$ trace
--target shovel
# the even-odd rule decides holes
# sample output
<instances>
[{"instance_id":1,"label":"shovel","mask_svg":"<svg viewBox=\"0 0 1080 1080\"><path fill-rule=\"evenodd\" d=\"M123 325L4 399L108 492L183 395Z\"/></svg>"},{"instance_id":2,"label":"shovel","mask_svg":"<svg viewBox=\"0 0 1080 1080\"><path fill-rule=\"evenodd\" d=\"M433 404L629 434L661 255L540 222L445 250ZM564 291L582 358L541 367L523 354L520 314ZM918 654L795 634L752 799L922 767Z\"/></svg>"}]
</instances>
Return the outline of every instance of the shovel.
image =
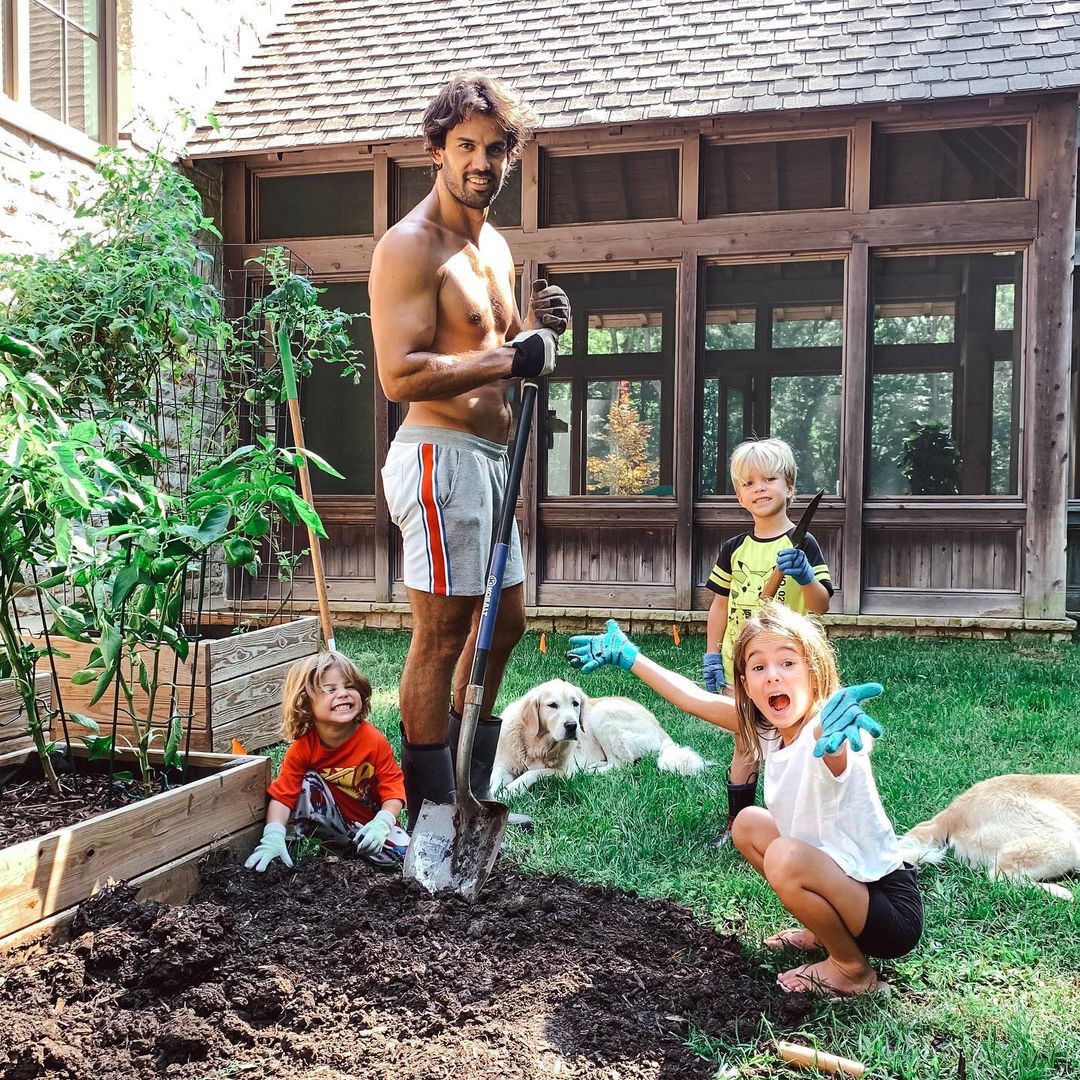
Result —
<instances>
[{"instance_id":1,"label":"shovel","mask_svg":"<svg viewBox=\"0 0 1080 1080\"><path fill-rule=\"evenodd\" d=\"M456 763L456 803L442 805L425 800L414 826L403 868L404 877L413 878L433 893L449 888L471 904L476 899L491 871L507 826L508 806L495 800L477 800L472 790L470 774L474 737L484 695L484 685L488 656L495 626L523 464L538 386L534 381L522 382L521 406L498 529L490 558L476 645L462 717Z\"/></svg>"}]
</instances>

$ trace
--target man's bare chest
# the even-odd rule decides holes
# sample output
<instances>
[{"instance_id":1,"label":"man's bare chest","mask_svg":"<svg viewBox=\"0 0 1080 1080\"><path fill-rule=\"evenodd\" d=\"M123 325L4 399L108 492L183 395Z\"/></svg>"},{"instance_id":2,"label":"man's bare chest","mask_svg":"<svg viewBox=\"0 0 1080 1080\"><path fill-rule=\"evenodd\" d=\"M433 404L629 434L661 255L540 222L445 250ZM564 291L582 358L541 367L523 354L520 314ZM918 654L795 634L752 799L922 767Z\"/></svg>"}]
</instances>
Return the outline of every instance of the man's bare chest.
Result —
<instances>
[{"instance_id":1,"label":"man's bare chest","mask_svg":"<svg viewBox=\"0 0 1080 1080\"><path fill-rule=\"evenodd\" d=\"M458 253L444 264L438 304L440 332L454 331L480 338L486 338L493 335L505 335L512 320L513 306L509 277L506 271L488 265L476 254Z\"/></svg>"}]
</instances>

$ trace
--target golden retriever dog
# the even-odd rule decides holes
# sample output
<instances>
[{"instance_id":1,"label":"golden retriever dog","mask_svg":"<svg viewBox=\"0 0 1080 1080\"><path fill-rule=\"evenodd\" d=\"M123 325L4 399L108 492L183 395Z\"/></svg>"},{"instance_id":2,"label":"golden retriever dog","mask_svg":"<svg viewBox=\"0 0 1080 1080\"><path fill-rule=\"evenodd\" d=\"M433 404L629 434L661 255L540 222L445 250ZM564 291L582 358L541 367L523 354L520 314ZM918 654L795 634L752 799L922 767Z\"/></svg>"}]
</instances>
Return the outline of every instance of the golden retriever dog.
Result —
<instances>
[{"instance_id":1,"label":"golden retriever dog","mask_svg":"<svg viewBox=\"0 0 1080 1080\"><path fill-rule=\"evenodd\" d=\"M502 727L491 776L491 791L513 794L531 787L541 777L551 775L569 776L579 771L604 772L651 754L656 755L660 770L693 776L705 769L705 760L692 749L675 744L648 708L625 697L590 698L578 687L558 678L539 685L502 710Z\"/></svg>"},{"instance_id":2,"label":"golden retriever dog","mask_svg":"<svg viewBox=\"0 0 1080 1080\"><path fill-rule=\"evenodd\" d=\"M901 854L908 862L940 862L950 847L958 857L972 866L986 866L991 877L1000 876L1031 883L1061 899L1073 899L1071 891L1048 880L1080 869L1080 774L1011 774L984 780L972 786L933 818L916 826L900 839Z\"/></svg>"}]
</instances>

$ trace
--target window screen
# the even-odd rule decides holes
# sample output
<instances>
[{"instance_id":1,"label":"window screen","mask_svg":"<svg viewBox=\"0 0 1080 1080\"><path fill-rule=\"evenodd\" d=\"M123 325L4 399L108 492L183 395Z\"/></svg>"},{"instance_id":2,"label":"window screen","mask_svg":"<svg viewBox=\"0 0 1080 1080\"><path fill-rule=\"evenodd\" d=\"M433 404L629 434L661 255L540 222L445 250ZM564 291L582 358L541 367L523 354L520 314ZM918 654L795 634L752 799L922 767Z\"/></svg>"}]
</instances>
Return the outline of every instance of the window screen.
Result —
<instances>
[{"instance_id":1,"label":"window screen","mask_svg":"<svg viewBox=\"0 0 1080 1080\"><path fill-rule=\"evenodd\" d=\"M751 143L738 145L707 145L703 154L702 199L703 216L710 217L728 214L843 207L846 200L847 141L844 137Z\"/></svg>"},{"instance_id":2,"label":"window screen","mask_svg":"<svg viewBox=\"0 0 1080 1080\"><path fill-rule=\"evenodd\" d=\"M432 170L429 165L416 166L397 166L394 171L393 221L399 220L412 209L431 191L433 184ZM521 174L519 166L515 166L506 179L503 187L489 208L488 221L497 228L521 227Z\"/></svg>"},{"instance_id":3,"label":"window screen","mask_svg":"<svg viewBox=\"0 0 1080 1080\"><path fill-rule=\"evenodd\" d=\"M871 200L873 206L908 205L925 203L1021 197L1025 196L1026 129L1023 125L912 132L891 132L875 129L872 144L871 175Z\"/></svg>"},{"instance_id":4,"label":"window screen","mask_svg":"<svg viewBox=\"0 0 1080 1080\"><path fill-rule=\"evenodd\" d=\"M678 216L679 200L679 152L673 149L652 151L561 156L542 155L542 217L545 226L608 221L674 218Z\"/></svg>"},{"instance_id":5,"label":"window screen","mask_svg":"<svg viewBox=\"0 0 1080 1080\"><path fill-rule=\"evenodd\" d=\"M298 237L313 237L339 235L373 235L373 174L370 170L321 174L261 177L258 183L258 237L263 240Z\"/></svg>"}]
</instances>

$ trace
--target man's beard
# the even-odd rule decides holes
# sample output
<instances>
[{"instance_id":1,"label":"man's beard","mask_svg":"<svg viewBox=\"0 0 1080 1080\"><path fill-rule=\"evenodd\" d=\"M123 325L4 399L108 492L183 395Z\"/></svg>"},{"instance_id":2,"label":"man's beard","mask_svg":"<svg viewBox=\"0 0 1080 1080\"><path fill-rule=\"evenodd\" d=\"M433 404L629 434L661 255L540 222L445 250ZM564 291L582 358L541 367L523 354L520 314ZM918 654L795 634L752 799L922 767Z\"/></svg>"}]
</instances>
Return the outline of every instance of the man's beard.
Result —
<instances>
[{"instance_id":1,"label":"man's beard","mask_svg":"<svg viewBox=\"0 0 1080 1080\"><path fill-rule=\"evenodd\" d=\"M489 207L501 190L506 177L505 172L501 180L496 181L493 175L489 174L467 173L462 175L460 181L451 178L449 173L444 172L447 189L454 198L465 206L474 209L481 210ZM469 186L467 181L471 177L485 177L490 175L493 181L489 187L484 190L477 190Z\"/></svg>"}]
</instances>

